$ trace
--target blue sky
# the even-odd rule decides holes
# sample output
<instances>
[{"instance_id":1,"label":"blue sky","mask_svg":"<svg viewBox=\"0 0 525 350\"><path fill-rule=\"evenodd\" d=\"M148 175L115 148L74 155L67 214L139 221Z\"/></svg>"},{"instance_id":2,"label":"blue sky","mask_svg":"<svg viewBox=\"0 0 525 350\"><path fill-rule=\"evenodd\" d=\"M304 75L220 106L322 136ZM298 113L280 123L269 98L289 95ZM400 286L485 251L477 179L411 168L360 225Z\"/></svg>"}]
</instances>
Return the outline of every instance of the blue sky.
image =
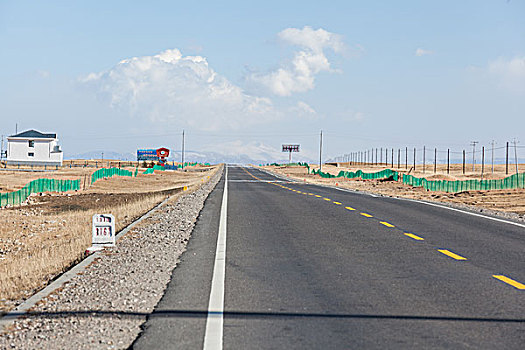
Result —
<instances>
[{"instance_id":1,"label":"blue sky","mask_svg":"<svg viewBox=\"0 0 525 350\"><path fill-rule=\"evenodd\" d=\"M525 117L525 1L333 1L329 3L298 1L241 2L237 1L186 3L166 1L134 2L130 1L88 2L59 1L37 2L0 0L0 98L1 134L13 134L15 122L20 130L32 128L59 133L66 155L99 149L133 153L137 147L165 146L178 149L181 129L186 129L189 150L254 153L254 158L260 150L278 157L281 143L301 143L304 156L316 159L319 130L324 129L327 157L373 147L466 148L472 139L487 145L493 138L500 145L515 138L522 139Z\"/></svg>"}]
</instances>

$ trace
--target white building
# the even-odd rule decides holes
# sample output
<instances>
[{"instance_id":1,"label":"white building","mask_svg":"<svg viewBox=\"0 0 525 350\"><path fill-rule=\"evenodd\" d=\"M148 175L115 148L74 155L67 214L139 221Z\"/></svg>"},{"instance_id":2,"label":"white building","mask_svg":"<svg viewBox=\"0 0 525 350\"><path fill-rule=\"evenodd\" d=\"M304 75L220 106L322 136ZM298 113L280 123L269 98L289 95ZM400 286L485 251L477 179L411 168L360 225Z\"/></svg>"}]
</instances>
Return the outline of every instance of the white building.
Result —
<instances>
[{"instance_id":1,"label":"white building","mask_svg":"<svg viewBox=\"0 0 525 350\"><path fill-rule=\"evenodd\" d=\"M62 165L63 158L63 154L60 148L56 134L45 134L32 129L18 134L7 137L8 144L7 151L7 164L16 165Z\"/></svg>"}]
</instances>

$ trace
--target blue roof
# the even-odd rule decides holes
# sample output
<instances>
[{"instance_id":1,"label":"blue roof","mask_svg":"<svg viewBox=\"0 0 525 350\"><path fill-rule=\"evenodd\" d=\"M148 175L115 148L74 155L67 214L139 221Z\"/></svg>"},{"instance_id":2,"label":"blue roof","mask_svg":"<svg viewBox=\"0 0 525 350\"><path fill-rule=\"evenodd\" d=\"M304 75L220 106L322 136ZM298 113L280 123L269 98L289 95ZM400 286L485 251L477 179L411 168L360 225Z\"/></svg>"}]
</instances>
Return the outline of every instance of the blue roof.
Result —
<instances>
[{"instance_id":1,"label":"blue roof","mask_svg":"<svg viewBox=\"0 0 525 350\"><path fill-rule=\"evenodd\" d=\"M55 139L56 138L56 134L48 134L42 133L38 131L34 130L29 130L25 131L15 135L11 135L10 137L15 138L13 137L28 138L51 138Z\"/></svg>"}]
</instances>

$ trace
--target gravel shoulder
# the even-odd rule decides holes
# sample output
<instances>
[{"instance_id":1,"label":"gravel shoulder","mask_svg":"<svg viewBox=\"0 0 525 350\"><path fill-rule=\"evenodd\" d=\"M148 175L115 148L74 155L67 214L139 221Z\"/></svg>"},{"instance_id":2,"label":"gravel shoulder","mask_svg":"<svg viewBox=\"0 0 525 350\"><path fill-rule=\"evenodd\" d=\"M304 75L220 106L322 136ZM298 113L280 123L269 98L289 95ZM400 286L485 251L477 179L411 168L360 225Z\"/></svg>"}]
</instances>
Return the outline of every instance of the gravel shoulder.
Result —
<instances>
[{"instance_id":1,"label":"gravel shoulder","mask_svg":"<svg viewBox=\"0 0 525 350\"><path fill-rule=\"evenodd\" d=\"M36 349L127 349L141 332L141 326L160 300L181 255L185 250L200 212L208 195L216 185L222 175L220 170L207 182L194 191L181 195L175 203L168 203L160 208L141 224L134 228L118 241L116 247L107 250L80 274L43 300L26 316L15 321L8 331L0 335L0 348Z\"/></svg>"}]
</instances>

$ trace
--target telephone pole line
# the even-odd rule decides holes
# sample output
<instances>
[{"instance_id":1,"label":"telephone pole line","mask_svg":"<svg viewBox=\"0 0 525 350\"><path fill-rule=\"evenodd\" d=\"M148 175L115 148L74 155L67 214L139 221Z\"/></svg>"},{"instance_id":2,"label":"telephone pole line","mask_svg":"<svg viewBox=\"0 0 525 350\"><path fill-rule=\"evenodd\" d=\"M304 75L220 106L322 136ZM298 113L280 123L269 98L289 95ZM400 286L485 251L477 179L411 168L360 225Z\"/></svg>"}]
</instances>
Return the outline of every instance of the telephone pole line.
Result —
<instances>
[{"instance_id":1,"label":"telephone pole line","mask_svg":"<svg viewBox=\"0 0 525 350\"><path fill-rule=\"evenodd\" d=\"M520 173L519 172L518 169L518 165L517 148L517 143L518 143L520 142L515 139L513 141L514 145L515 155L515 157L516 174Z\"/></svg>"},{"instance_id":2,"label":"telephone pole line","mask_svg":"<svg viewBox=\"0 0 525 350\"><path fill-rule=\"evenodd\" d=\"M480 143L477 141L471 141L471 145L473 146L473 157L472 170L474 173L475 169L475 148L477 143Z\"/></svg>"},{"instance_id":3,"label":"telephone pole line","mask_svg":"<svg viewBox=\"0 0 525 350\"><path fill-rule=\"evenodd\" d=\"M494 148L495 142L493 139L491 143L492 149L492 156L491 154L492 162L492 173L494 173Z\"/></svg>"},{"instance_id":4,"label":"telephone pole line","mask_svg":"<svg viewBox=\"0 0 525 350\"><path fill-rule=\"evenodd\" d=\"M182 149L181 156L182 170L184 170L184 155L185 139L185 133L183 129L182 134Z\"/></svg>"},{"instance_id":5,"label":"telephone pole line","mask_svg":"<svg viewBox=\"0 0 525 350\"><path fill-rule=\"evenodd\" d=\"M323 138L322 129L320 132L320 140L319 157L319 171L322 171L322 146Z\"/></svg>"}]
</instances>

